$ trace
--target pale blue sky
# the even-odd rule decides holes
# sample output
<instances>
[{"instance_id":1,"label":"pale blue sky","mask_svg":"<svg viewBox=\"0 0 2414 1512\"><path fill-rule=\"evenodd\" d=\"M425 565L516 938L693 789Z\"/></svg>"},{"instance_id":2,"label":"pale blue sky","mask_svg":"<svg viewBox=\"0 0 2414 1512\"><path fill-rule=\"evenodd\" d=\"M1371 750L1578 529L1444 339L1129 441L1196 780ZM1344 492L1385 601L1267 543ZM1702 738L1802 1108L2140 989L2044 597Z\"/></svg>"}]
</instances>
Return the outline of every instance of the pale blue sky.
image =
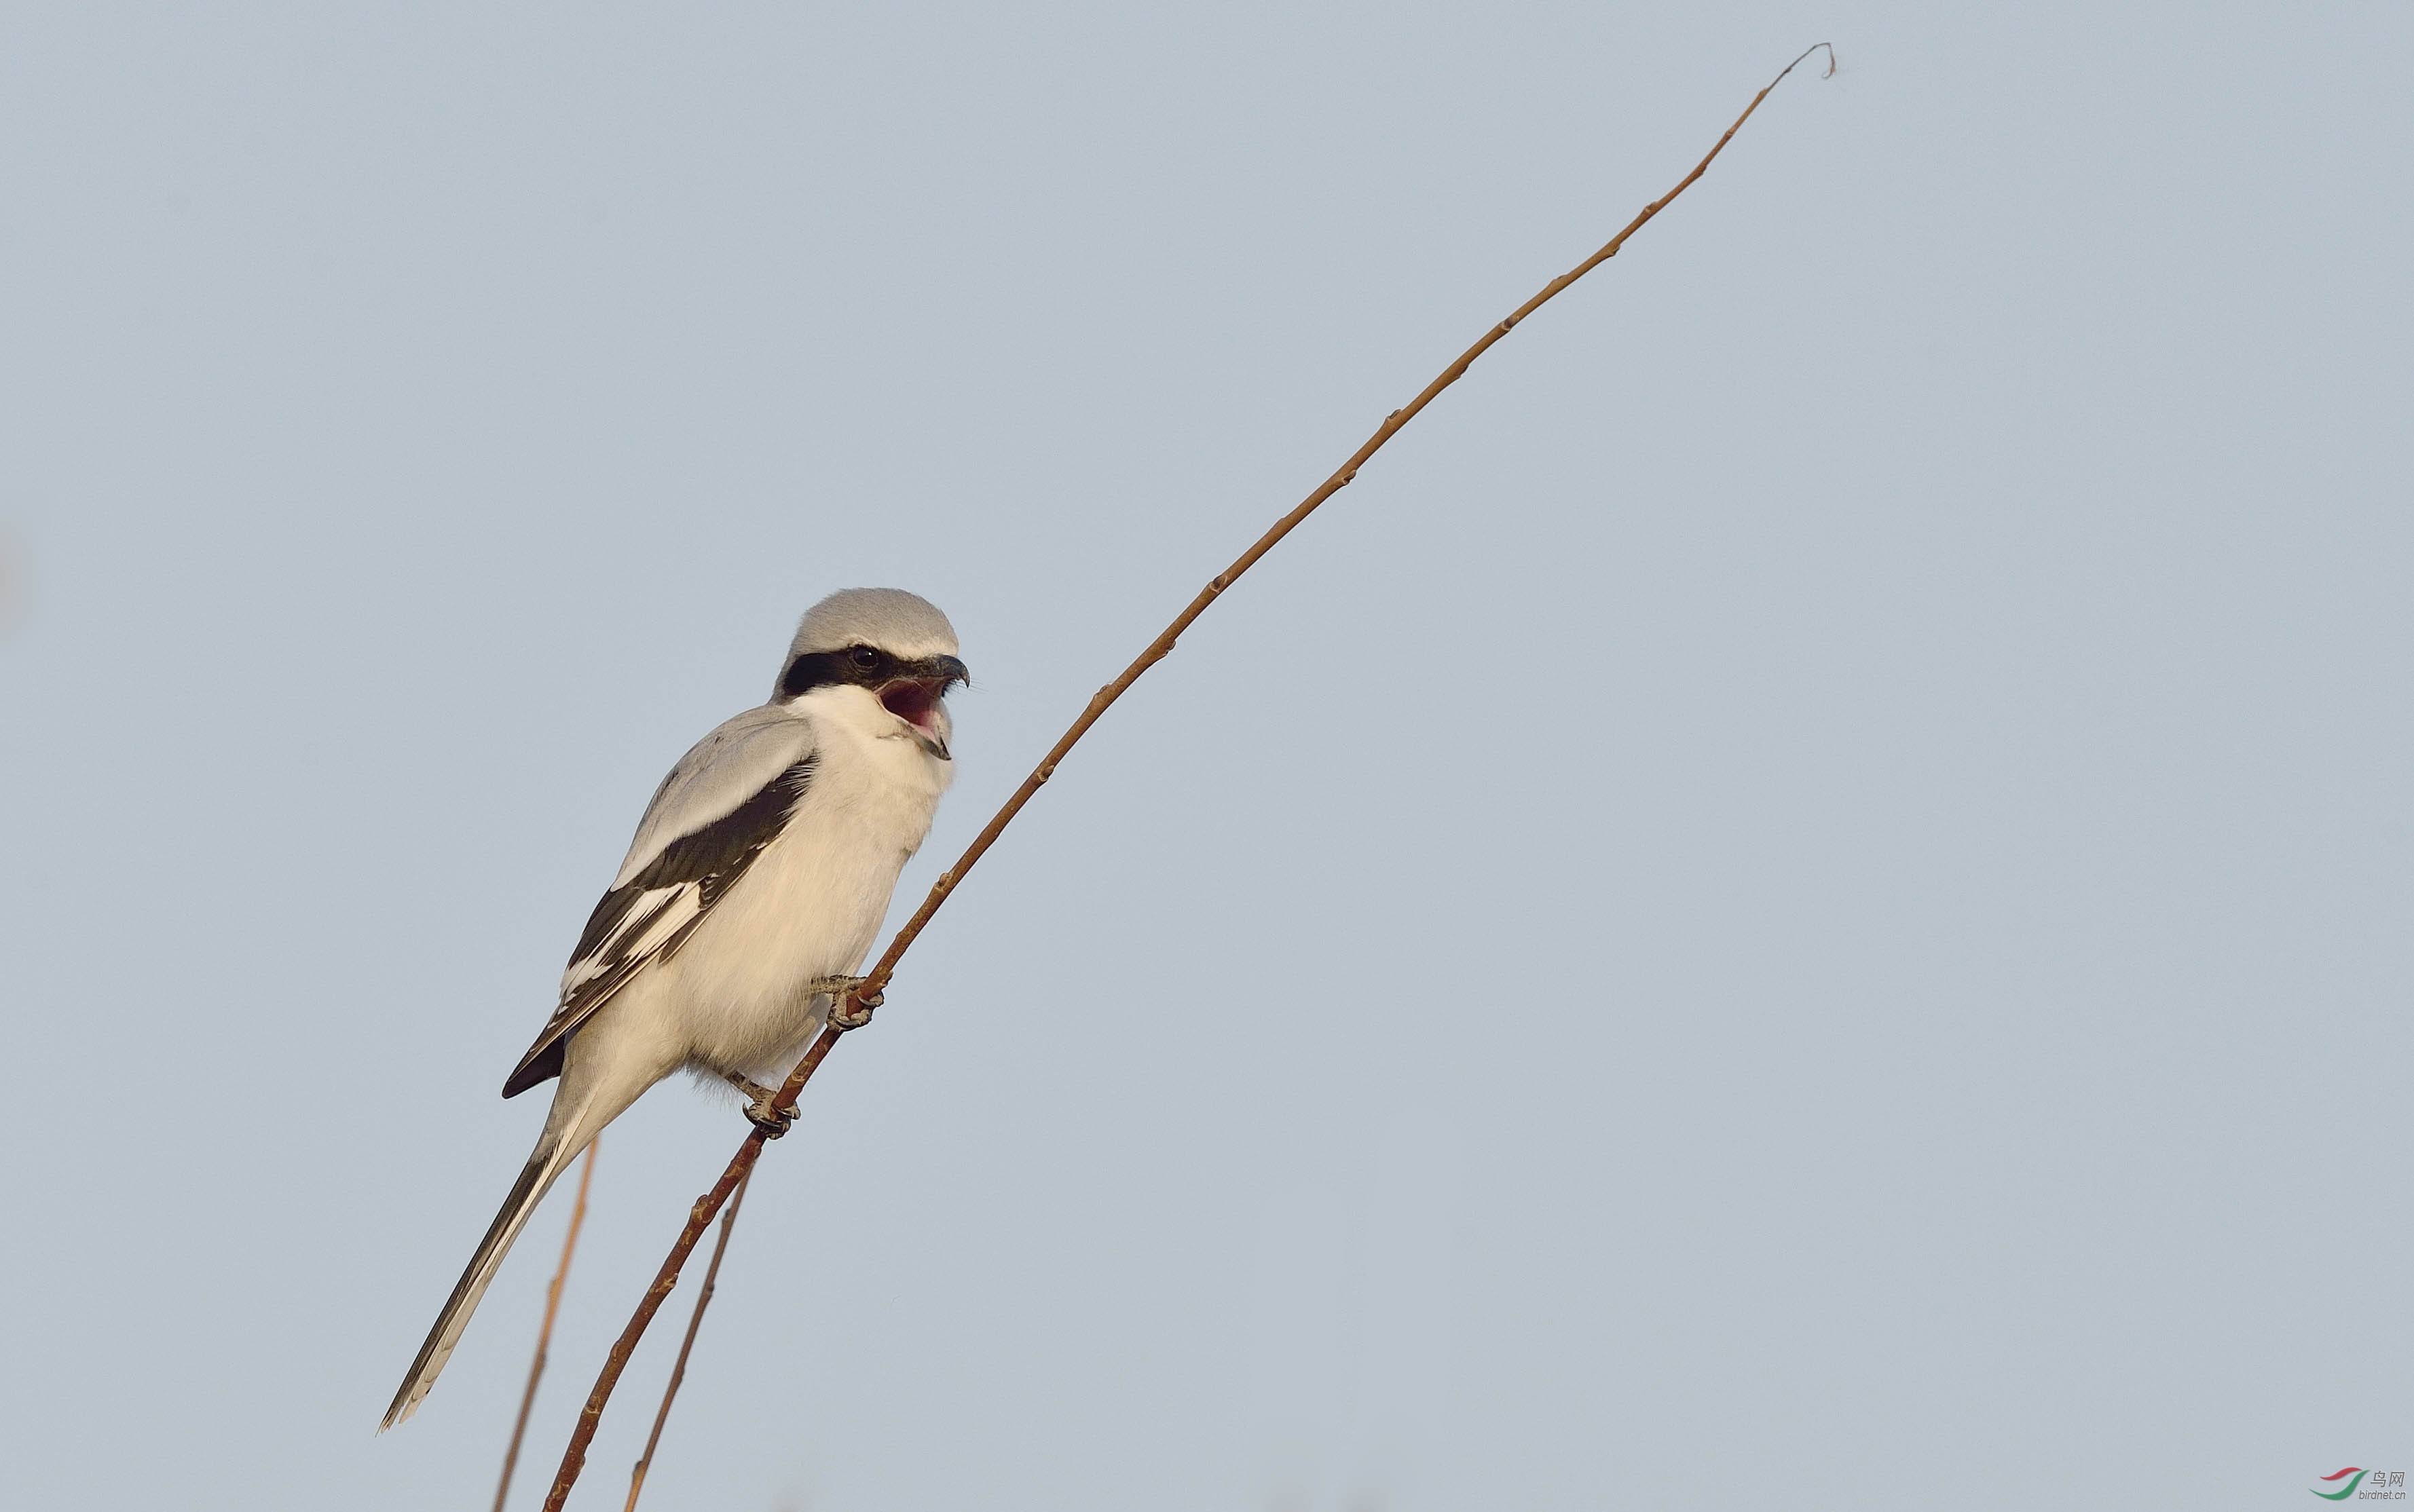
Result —
<instances>
[{"instance_id":1,"label":"pale blue sky","mask_svg":"<svg viewBox=\"0 0 2414 1512\"><path fill-rule=\"evenodd\" d=\"M1843 71L1789 80L1706 180L1597 275L1512 337L1202 623L1082 749L951 906L764 1165L646 1505L772 1509L1185 1509L2291 1506L2338 1465L2414 1469L2410 1169L2414 521L2407 511L2414 14L2404 6L638 7L605 4L0 9L0 532L21 596L0 624L0 887L15 1092L2 1104L0 1501L304 1512L485 1505L567 1201L541 1212L422 1416L381 1440L369 1430L543 1116L496 1096L659 775L706 728L763 697L796 614L833 586L912 586L949 610L978 683L959 707L961 778L900 910L1163 617L1477 334L1669 186L1787 57L1832 38ZM531 1510L587 1382L680 1217L744 1131L732 1109L669 1085L610 1132L517 1505ZM617 1507L677 1327L649 1340L574 1506Z\"/></svg>"}]
</instances>

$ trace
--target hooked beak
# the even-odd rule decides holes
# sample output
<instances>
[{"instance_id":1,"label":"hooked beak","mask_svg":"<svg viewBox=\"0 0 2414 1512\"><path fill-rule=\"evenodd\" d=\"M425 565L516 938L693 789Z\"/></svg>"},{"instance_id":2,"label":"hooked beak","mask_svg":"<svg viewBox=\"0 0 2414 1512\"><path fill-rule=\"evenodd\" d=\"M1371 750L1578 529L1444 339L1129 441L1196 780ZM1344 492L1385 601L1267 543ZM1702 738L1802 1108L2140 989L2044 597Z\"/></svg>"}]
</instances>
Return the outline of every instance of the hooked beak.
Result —
<instances>
[{"instance_id":1,"label":"hooked beak","mask_svg":"<svg viewBox=\"0 0 2414 1512\"><path fill-rule=\"evenodd\" d=\"M887 710L907 724L924 749L944 762L952 756L938 728L940 702L952 685L970 682L965 664L953 656L935 656L912 664L907 675L891 679L877 689L876 696Z\"/></svg>"}]
</instances>

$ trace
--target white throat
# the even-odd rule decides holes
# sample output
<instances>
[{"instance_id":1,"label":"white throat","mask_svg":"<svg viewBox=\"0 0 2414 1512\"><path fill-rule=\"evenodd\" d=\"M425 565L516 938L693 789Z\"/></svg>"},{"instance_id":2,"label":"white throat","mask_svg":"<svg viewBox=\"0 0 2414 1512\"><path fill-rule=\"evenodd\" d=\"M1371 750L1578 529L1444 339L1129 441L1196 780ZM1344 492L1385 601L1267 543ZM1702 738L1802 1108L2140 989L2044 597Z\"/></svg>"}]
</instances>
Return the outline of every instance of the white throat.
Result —
<instances>
[{"instance_id":1,"label":"white throat","mask_svg":"<svg viewBox=\"0 0 2414 1512\"><path fill-rule=\"evenodd\" d=\"M788 702L788 707L799 714L869 742L893 742L942 772L941 789L952 776L952 761L931 750L923 735L912 723L886 708L870 689L856 685L833 685L817 688ZM952 722L943 704L935 710L934 726L942 745L952 737Z\"/></svg>"}]
</instances>

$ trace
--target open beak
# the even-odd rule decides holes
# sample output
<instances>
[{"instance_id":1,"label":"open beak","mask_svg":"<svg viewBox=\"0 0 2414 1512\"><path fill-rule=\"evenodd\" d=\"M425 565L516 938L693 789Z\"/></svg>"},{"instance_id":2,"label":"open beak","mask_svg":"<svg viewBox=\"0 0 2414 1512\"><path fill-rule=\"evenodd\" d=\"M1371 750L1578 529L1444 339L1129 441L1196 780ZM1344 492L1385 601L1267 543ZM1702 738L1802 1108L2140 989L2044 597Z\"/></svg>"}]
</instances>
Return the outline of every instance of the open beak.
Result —
<instances>
[{"instance_id":1,"label":"open beak","mask_svg":"<svg viewBox=\"0 0 2414 1512\"><path fill-rule=\"evenodd\" d=\"M925 749L941 760L951 760L951 755L938 727L940 704L950 686L969 682L968 671L961 660L951 656L937 656L913 664L909 674L887 681L875 693L884 707L906 723Z\"/></svg>"}]
</instances>

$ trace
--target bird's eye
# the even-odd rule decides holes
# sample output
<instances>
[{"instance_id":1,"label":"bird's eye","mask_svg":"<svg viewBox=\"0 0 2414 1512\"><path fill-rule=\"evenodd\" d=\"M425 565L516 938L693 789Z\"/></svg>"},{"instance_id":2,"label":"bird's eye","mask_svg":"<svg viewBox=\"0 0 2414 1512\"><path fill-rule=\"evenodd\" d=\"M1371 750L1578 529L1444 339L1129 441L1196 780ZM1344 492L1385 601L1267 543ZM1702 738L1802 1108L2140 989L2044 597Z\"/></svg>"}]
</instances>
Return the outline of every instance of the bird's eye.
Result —
<instances>
[{"instance_id":1,"label":"bird's eye","mask_svg":"<svg viewBox=\"0 0 2414 1512\"><path fill-rule=\"evenodd\" d=\"M857 645L851 648L849 652L850 659L854 666L859 669L869 671L876 665L879 660L878 652L868 646Z\"/></svg>"}]
</instances>

